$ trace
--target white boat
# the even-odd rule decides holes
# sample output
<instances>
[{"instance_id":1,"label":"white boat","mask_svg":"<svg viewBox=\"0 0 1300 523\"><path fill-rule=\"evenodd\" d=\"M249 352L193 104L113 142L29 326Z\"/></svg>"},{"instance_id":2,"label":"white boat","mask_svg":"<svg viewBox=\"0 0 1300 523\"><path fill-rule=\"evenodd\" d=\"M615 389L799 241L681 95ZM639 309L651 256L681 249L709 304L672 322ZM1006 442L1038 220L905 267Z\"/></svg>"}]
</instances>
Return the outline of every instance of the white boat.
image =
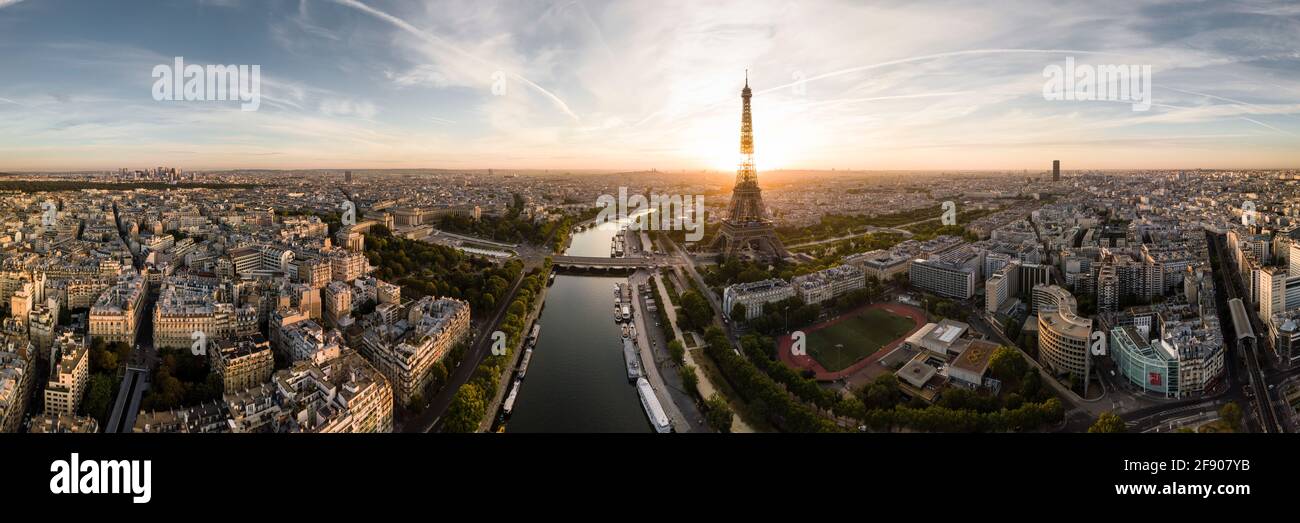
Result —
<instances>
[{"instance_id":1,"label":"white boat","mask_svg":"<svg viewBox=\"0 0 1300 523\"><path fill-rule=\"evenodd\" d=\"M534 346L539 338L540 332L540 323L535 323L533 326L527 339L528 346Z\"/></svg>"},{"instance_id":2,"label":"white boat","mask_svg":"<svg viewBox=\"0 0 1300 523\"><path fill-rule=\"evenodd\" d=\"M672 428L668 418L648 381L644 378L639 378L636 385L638 390L643 407L648 417L657 433L667 433L672 432Z\"/></svg>"},{"instance_id":3,"label":"white boat","mask_svg":"<svg viewBox=\"0 0 1300 523\"><path fill-rule=\"evenodd\" d=\"M518 379L520 380L524 379L533 354L533 348L529 347L525 352L521 363L519 367L518 374Z\"/></svg>"},{"instance_id":4,"label":"white boat","mask_svg":"<svg viewBox=\"0 0 1300 523\"><path fill-rule=\"evenodd\" d=\"M629 381L635 380L641 377L639 356L635 346L630 338L623 338L623 348L627 373Z\"/></svg>"},{"instance_id":5,"label":"white boat","mask_svg":"<svg viewBox=\"0 0 1300 523\"><path fill-rule=\"evenodd\" d=\"M503 407L503 413L508 417L511 413L521 385L521 380L518 379L513 382L512 388L504 402Z\"/></svg>"}]
</instances>

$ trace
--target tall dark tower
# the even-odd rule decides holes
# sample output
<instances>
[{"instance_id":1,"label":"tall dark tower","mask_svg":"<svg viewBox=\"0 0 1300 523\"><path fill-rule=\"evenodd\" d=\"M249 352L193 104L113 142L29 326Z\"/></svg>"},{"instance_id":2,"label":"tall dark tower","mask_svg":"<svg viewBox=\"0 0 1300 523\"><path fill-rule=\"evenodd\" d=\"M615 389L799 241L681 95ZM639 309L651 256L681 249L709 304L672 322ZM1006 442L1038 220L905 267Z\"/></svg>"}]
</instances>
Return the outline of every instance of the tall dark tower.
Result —
<instances>
[{"instance_id":1,"label":"tall dark tower","mask_svg":"<svg viewBox=\"0 0 1300 523\"><path fill-rule=\"evenodd\" d=\"M772 224L765 216L761 193L754 164L753 132L751 114L751 90L748 85L746 72L745 86L742 91L742 111L740 145L741 161L737 171L736 182L730 202L728 213L710 247L724 257L745 256L765 260L778 259L788 256L788 252L776 235Z\"/></svg>"},{"instance_id":2,"label":"tall dark tower","mask_svg":"<svg viewBox=\"0 0 1300 523\"><path fill-rule=\"evenodd\" d=\"M1060 181L1060 160L1053 160L1053 181Z\"/></svg>"}]
</instances>

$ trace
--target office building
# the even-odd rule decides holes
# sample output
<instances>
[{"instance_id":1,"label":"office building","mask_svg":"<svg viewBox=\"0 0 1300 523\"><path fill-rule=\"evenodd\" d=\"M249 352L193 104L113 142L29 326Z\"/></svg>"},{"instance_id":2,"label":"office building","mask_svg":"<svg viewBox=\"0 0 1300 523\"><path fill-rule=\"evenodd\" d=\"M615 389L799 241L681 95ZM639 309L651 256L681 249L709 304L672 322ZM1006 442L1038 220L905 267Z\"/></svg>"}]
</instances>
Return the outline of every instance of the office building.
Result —
<instances>
[{"instance_id":1,"label":"office building","mask_svg":"<svg viewBox=\"0 0 1300 523\"><path fill-rule=\"evenodd\" d=\"M1089 353L1089 345L1093 320L1077 315L1077 301L1067 290L1054 285L1040 285L1034 288L1034 298L1038 311L1038 333L1040 358L1058 375L1068 374L1083 382L1086 393L1091 363Z\"/></svg>"},{"instance_id":2,"label":"office building","mask_svg":"<svg viewBox=\"0 0 1300 523\"><path fill-rule=\"evenodd\" d=\"M920 259L912 261L909 273L912 285L917 288L945 297L964 300L970 298L974 295L977 270L967 266L939 260L927 260Z\"/></svg>"}]
</instances>

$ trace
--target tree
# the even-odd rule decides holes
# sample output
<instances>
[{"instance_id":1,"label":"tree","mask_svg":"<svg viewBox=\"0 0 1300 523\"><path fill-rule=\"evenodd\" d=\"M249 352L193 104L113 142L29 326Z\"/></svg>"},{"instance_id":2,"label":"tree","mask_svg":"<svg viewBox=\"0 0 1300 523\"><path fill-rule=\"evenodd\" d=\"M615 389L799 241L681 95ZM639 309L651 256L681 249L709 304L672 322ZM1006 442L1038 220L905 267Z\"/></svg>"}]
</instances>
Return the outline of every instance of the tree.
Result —
<instances>
[{"instance_id":1,"label":"tree","mask_svg":"<svg viewBox=\"0 0 1300 523\"><path fill-rule=\"evenodd\" d=\"M1022 397L1029 401L1036 400L1042 393L1042 384L1041 377L1038 371L1033 369L1028 369L1021 379L1021 388L1020 393Z\"/></svg>"},{"instance_id":2,"label":"tree","mask_svg":"<svg viewBox=\"0 0 1300 523\"><path fill-rule=\"evenodd\" d=\"M685 360L685 349L680 339L674 339L667 344L668 351L673 361L679 365L683 364Z\"/></svg>"},{"instance_id":3,"label":"tree","mask_svg":"<svg viewBox=\"0 0 1300 523\"><path fill-rule=\"evenodd\" d=\"M689 326L695 329L703 329L708 327L712 323L713 313L712 309L706 299L698 293L694 291L687 291L681 295L682 307Z\"/></svg>"},{"instance_id":4,"label":"tree","mask_svg":"<svg viewBox=\"0 0 1300 523\"><path fill-rule=\"evenodd\" d=\"M891 409L902 400L902 395L899 390L896 377L891 373L885 373L863 387L860 393L863 404L869 409Z\"/></svg>"},{"instance_id":5,"label":"tree","mask_svg":"<svg viewBox=\"0 0 1300 523\"><path fill-rule=\"evenodd\" d=\"M1229 402L1222 407L1219 411L1220 417L1235 431L1240 432L1242 428L1243 415L1242 410L1238 404L1234 402Z\"/></svg>"},{"instance_id":6,"label":"tree","mask_svg":"<svg viewBox=\"0 0 1300 523\"><path fill-rule=\"evenodd\" d=\"M698 377L693 366L687 365L683 365L679 367L679 373L685 390L692 396L699 397L698 384Z\"/></svg>"},{"instance_id":7,"label":"tree","mask_svg":"<svg viewBox=\"0 0 1300 523\"><path fill-rule=\"evenodd\" d=\"M1088 430L1089 433L1123 433L1126 429L1125 424L1121 418L1112 412L1108 411L1101 414L1093 425Z\"/></svg>"},{"instance_id":8,"label":"tree","mask_svg":"<svg viewBox=\"0 0 1300 523\"><path fill-rule=\"evenodd\" d=\"M706 419L709 425L719 432L726 433L730 433L733 420L733 413L727 402L719 395L715 393L705 403Z\"/></svg>"},{"instance_id":9,"label":"tree","mask_svg":"<svg viewBox=\"0 0 1300 523\"><path fill-rule=\"evenodd\" d=\"M746 319L747 310L745 304L738 302L733 305L733 306L730 312L730 319L734 321L742 321Z\"/></svg>"},{"instance_id":10,"label":"tree","mask_svg":"<svg viewBox=\"0 0 1300 523\"><path fill-rule=\"evenodd\" d=\"M444 361L438 361L432 365L429 372L431 381L435 386L440 388L441 386L446 380L448 376L448 371Z\"/></svg>"},{"instance_id":11,"label":"tree","mask_svg":"<svg viewBox=\"0 0 1300 523\"><path fill-rule=\"evenodd\" d=\"M94 374L91 378L88 390L82 408L85 414L106 423L113 390L113 379L107 374Z\"/></svg>"},{"instance_id":12,"label":"tree","mask_svg":"<svg viewBox=\"0 0 1300 523\"><path fill-rule=\"evenodd\" d=\"M447 419L443 427L449 432L462 433L476 432L486 412L486 407L482 392L475 383L467 383L458 389L447 412Z\"/></svg>"},{"instance_id":13,"label":"tree","mask_svg":"<svg viewBox=\"0 0 1300 523\"><path fill-rule=\"evenodd\" d=\"M1005 383L1010 383L1011 381L1023 376L1028 369L1028 365L1017 350L1004 346L1000 346L994 352L990 359L989 366L989 370L993 377Z\"/></svg>"},{"instance_id":14,"label":"tree","mask_svg":"<svg viewBox=\"0 0 1300 523\"><path fill-rule=\"evenodd\" d=\"M1003 332L1008 339L1015 339L1019 336L1021 329L1021 323L1019 322L1013 317L1006 320L1003 325Z\"/></svg>"}]
</instances>

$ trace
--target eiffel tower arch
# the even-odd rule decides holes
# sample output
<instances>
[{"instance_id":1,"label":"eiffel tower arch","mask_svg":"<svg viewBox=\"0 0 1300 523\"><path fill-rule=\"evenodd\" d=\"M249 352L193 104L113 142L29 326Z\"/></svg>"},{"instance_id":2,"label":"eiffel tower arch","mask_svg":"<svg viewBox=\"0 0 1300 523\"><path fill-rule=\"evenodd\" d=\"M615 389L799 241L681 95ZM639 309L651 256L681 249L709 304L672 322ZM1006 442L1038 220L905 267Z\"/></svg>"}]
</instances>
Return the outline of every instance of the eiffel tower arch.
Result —
<instances>
[{"instance_id":1,"label":"eiffel tower arch","mask_svg":"<svg viewBox=\"0 0 1300 523\"><path fill-rule=\"evenodd\" d=\"M742 91L742 114L740 144L742 159L737 172L736 181L727 214L708 249L724 257L745 257L770 262L790 255L776 234L773 223L767 219L754 165L754 153L751 111L751 92L746 75L745 85Z\"/></svg>"}]
</instances>

